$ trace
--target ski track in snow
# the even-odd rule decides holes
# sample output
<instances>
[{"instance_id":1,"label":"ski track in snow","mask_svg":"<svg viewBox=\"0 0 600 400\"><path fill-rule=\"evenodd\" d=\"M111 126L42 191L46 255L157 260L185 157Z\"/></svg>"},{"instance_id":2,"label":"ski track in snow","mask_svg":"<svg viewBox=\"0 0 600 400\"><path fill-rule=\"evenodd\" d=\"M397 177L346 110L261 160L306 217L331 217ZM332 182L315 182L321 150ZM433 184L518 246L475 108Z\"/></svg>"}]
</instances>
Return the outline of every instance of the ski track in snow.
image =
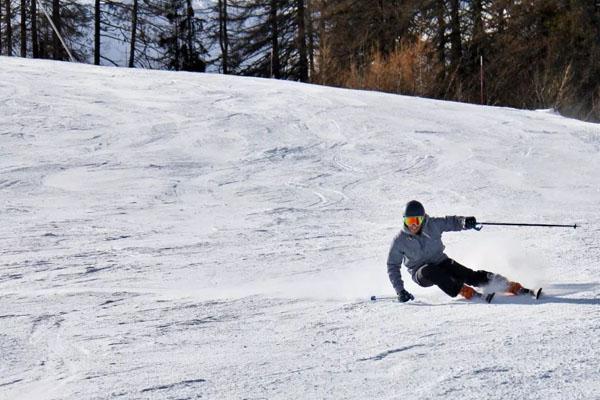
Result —
<instances>
[{"instance_id":1,"label":"ski track in snow","mask_svg":"<svg viewBox=\"0 0 600 400\"><path fill-rule=\"evenodd\" d=\"M290 398L383 399L412 398L599 399L600 260L600 127L545 112L486 107L251 78L107 68L0 57L0 200L2 207L0 262L0 399L194 399ZM403 203L414 198L422 200L431 215L476 215L479 220L583 224L579 229L493 228L445 235L448 254L468 266L501 272L530 286L543 285L545 296L538 300L497 295L490 305L448 298L436 288L418 288L403 269L406 285L418 300L403 305L392 301L369 302L370 294L392 295L385 268L388 246L400 226Z\"/></svg>"}]
</instances>

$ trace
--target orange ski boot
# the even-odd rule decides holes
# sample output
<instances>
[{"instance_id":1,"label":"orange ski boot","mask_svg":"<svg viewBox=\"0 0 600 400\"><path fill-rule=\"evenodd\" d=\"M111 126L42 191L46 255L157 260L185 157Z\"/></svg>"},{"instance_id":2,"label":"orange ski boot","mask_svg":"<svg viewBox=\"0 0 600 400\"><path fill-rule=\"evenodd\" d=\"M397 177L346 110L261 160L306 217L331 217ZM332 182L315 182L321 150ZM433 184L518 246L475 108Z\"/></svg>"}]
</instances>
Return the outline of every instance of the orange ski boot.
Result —
<instances>
[{"instance_id":1,"label":"orange ski boot","mask_svg":"<svg viewBox=\"0 0 600 400\"><path fill-rule=\"evenodd\" d=\"M472 299L476 294L476 292L472 287L465 285L463 285L459 292L459 296L460 295L463 297L468 300Z\"/></svg>"},{"instance_id":2,"label":"orange ski boot","mask_svg":"<svg viewBox=\"0 0 600 400\"><path fill-rule=\"evenodd\" d=\"M511 294L516 295L520 294L520 293L523 288L523 287L520 283L516 282L509 281L508 284L506 291L509 293L513 293Z\"/></svg>"}]
</instances>

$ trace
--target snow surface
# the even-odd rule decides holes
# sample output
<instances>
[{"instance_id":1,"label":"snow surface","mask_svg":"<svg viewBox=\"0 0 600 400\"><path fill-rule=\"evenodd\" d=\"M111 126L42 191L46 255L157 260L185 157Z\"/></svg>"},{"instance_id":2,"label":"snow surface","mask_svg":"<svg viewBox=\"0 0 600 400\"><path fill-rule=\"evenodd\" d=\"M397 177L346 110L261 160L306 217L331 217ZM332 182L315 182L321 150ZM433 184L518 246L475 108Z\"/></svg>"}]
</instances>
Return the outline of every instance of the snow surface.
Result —
<instances>
[{"instance_id":1,"label":"snow surface","mask_svg":"<svg viewBox=\"0 0 600 400\"><path fill-rule=\"evenodd\" d=\"M541 111L486 107L277 81L216 75L121 69L0 57L0 399L437 399L600 399L600 127ZM370 294L393 295L385 264L391 240L400 227L402 205L413 198L423 201L430 215L474 215L481 221L583 224L579 229L494 227L444 235L448 254L468 266L500 272L529 286L544 285L546 296L539 301L498 295L492 305L449 298L436 288L418 288L403 270L407 288L417 297L413 303L369 302Z\"/></svg>"}]
</instances>

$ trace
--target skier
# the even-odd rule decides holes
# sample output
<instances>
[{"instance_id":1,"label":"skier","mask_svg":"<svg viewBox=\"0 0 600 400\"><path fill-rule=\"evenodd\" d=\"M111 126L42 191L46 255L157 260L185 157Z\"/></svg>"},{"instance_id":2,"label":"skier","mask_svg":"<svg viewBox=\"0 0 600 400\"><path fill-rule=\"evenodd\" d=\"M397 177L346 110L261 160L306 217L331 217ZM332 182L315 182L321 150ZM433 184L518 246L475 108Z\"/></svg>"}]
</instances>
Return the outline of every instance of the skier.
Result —
<instances>
[{"instance_id":1,"label":"skier","mask_svg":"<svg viewBox=\"0 0 600 400\"><path fill-rule=\"evenodd\" d=\"M448 216L440 218L428 217L422 204L415 200L407 202L403 215L403 228L395 237L390 250L387 262L388 275L400 302L414 300L414 296L405 289L400 270L402 264L411 272L412 278L419 286L426 287L436 285L447 294L452 297L459 295L467 299L473 298L477 293L473 286L478 287L489 285L502 288L506 292L517 294L522 287L519 283L509 281L501 275L482 270L474 271L460 264L445 254L441 236L443 232L467 230L475 228L477 223L475 217Z\"/></svg>"}]
</instances>

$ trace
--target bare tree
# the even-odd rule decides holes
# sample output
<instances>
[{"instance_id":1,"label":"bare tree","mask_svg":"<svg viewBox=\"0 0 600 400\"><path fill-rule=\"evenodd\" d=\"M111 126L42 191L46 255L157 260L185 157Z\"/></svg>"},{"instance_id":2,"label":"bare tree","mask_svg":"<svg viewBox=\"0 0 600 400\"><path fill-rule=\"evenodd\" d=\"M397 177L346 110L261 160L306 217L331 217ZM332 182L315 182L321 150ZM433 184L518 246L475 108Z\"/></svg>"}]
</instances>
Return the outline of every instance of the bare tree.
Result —
<instances>
[{"instance_id":1,"label":"bare tree","mask_svg":"<svg viewBox=\"0 0 600 400\"><path fill-rule=\"evenodd\" d=\"M138 0L133 0L133 5L131 19L131 32L130 51L128 67L133 68L135 64L135 53L137 33L138 15Z\"/></svg>"}]
</instances>

